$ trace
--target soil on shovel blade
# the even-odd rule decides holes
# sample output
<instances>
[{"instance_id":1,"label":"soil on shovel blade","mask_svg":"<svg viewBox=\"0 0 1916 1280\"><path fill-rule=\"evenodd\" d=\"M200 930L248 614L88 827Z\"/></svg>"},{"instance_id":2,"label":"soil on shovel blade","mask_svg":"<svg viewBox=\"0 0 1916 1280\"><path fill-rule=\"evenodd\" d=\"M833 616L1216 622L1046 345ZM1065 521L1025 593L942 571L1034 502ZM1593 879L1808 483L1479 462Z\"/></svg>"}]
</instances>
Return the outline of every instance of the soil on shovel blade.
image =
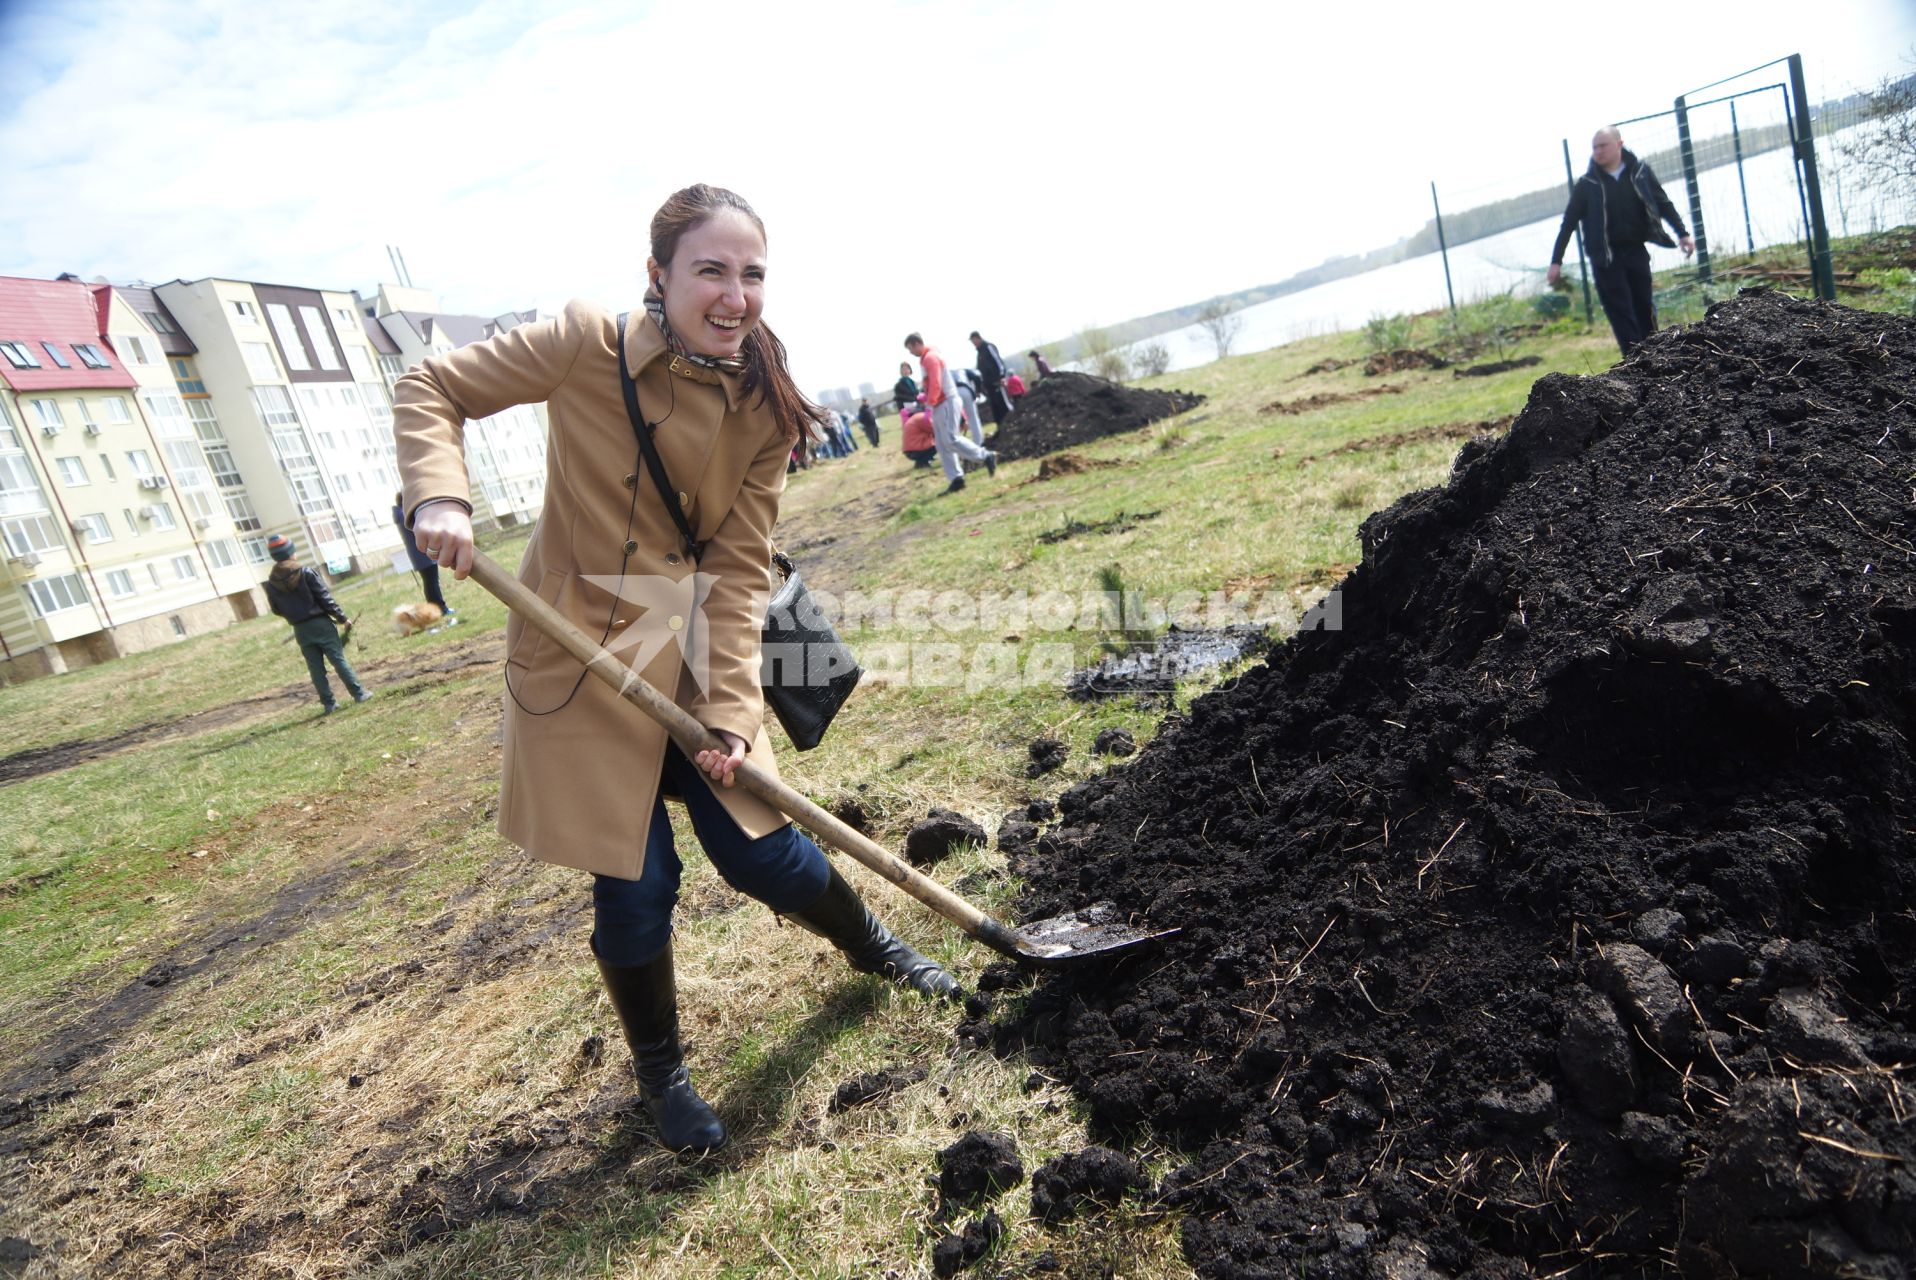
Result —
<instances>
[{"instance_id":1,"label":"soil on shovel blade","mask_svg":"<svg viewBox=\"0 0 1916 1280\"><path fill-rule=\"evenodd\" d=\"M1158 391L1128 387L1086 374L1062 371L1047 375L1018 400L1015 412L987 443L1006 460L1033 458L1136 428L1187 411L1205 400L1201 394L1179 391Z\"/></svg>"},{"instance_id":2,"label":"soil on shovel blade","mask_svg":"<svg viewBox=\"0 0 1916 1280\"><path fill-rule=\"evenodd\" d=\"M1916 463L1916 322L1753 291L1721 305L1698 325L1657 335L1610 375L1542 378L1507 438L1467 444L1447 486L1410 495L1363 525L1364 560L1343 584L1343 631L1303 632L1242 678L1173 717L1137 759L1060 796L1062 822L1013 863L1031 887L1027 919L1106 897L1149 924L1184 926L1155 955L1045 978L1016 1013L966 1028L1074 1080L1109 1136L1149 1126L1182 1142L1190 1160L1158 1189L1184 1216L1187 1257L1201 1276L1910 1276L1916 1267L1916 1091L1905 1091L1916 975L1915 532L1908 521Z\"/></svg>"}]
</instances>

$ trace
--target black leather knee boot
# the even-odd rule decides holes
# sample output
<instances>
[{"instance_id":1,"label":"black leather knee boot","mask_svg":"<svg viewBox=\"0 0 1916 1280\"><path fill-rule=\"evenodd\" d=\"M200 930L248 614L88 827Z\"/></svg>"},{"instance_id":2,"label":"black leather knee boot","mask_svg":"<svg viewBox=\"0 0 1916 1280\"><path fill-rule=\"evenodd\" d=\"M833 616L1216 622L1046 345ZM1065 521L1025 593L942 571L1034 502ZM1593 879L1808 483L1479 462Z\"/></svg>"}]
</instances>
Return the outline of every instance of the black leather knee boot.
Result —
<instances>
[{"instance_id":1,"label":"black leather knee boot","mask_svg":"<svg viewBox=\"0 0 1916 1280\"><path fill-rule=\"evenodd\" d=\"M957 1000L963 994L957 982L939 966L896 937L875 918L851 886L834 867L824 892L811 904L787 917L811 932L829 940L843 952L853 970L879 975L928 996Z\"/></svg>"},{"instance_id":2,"label":"black leather knee boot","mask_svg":"<svg viewBox=\"0 0 1916 1280\"><path fill-rule=\"evenodd\" d=\"M600 959L598 969L618 1016L633 1057L642 1100L657 1126L662 1145L677 1152L713 1151L723 1145L726 1136L718 1116L691 1086L680 1043L672 951L669 943L654 959L638 966L613 966Z\"/></svg>"}]
</instances>

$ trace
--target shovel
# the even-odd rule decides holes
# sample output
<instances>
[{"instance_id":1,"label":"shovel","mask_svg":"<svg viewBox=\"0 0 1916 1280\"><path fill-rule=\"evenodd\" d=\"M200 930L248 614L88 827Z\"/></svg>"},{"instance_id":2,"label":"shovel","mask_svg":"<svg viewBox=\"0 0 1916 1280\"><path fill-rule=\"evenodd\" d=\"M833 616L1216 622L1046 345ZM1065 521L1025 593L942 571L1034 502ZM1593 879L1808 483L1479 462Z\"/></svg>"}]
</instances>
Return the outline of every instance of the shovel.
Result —
<instances>
[{"instance_id":1,"label":"shovel","mask_svg":"<svg viewBox=\"0 0 1916 1280\"><path fill-rule=\"evenodd\" d=\"M1108 958L1175 933L1176 929L1148 931L1124 923L1108 903L1014 928L1001 923L746 760L734 772L734 783L775 807L984 944L1014 960L1044 968L1064 967L1079 961ZM702 750L726 750L721 741L497 564L475 548L471 576L527 622L666 729L688 760Z\"/></svg>"}]
</instances>

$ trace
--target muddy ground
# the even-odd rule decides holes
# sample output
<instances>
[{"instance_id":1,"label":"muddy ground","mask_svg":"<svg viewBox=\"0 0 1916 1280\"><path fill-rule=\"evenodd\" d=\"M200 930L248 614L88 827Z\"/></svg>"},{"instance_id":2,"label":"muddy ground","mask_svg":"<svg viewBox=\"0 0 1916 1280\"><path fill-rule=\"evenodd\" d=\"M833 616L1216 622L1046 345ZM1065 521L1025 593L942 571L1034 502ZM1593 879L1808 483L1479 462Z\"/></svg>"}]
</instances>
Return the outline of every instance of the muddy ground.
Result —
<instances>
[{"instance_id":1,"label":"muddy ground","mask_svg":"<svg viewBox=\"0 0 1916 1280\"><path fill-rule=\"evenodd\" d=\"M971 1022L966 1033L1075 1082L1114 1145L1147 1127L1179 1140L1190 1157L1157 1191L1186 1211L1185 1251L1202 1277L1721 1276L1908 1277L1916 1257L1916 1125L1903 1079L1916 1056L1916 804L1911 659L1916 646L1916 322L1754 292L1719 306L1699 325L1658 335L1608 376L1542 378L1506 438L1466 444L1448 486L1411 495L1363 525L1364 560L1343 584L1342 631L1303 632L1248 674L1175 716L1137 758L1060 796L1061 821L1013 862L1028 881L1027 919L1107 896L1141 920L1184 929L1154 956L1053 978Z\"/></svg>"},{"instance_id":2,"label":"muddy ground","mask_svg":"<svg viewBox=\"0 0 1916 1280\"><path fill-rule=\"evenodd\" d=\"M1128 431L1189 410L1205 400L1201 394L1179 391L1158 391L1129 387L1086 374L1063 371L1044 376L1018 401L1015 413L986 443L1006 460L1033 458Z\"/></svg>"}]
</instances>

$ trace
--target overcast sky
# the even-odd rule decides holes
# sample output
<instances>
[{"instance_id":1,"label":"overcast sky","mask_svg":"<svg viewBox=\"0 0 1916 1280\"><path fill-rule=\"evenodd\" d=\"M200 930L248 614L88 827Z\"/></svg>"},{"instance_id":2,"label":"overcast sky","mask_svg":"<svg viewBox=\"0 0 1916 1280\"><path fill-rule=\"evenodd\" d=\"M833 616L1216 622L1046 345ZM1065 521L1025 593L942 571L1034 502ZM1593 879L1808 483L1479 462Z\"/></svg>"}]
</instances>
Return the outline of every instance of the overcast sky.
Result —
<instances>
[{"instance_id":1,"label":"overcast sky","mask_svg":"<svg viewBox=\"0 0 1916 1280\"><path fill-rule=\"evenodd\" d=\"M772 3L310 0L0 1L0 273L162 280L214 275L350 291L391 278L384 245L400 245L416 284L439 291L447 310L486 314L592 298L621 309L637 305L649 215L671 190L697 180L731 186L754 204L770 228L768 311L807 390L892 379L908 329L955 349L975 327L1007 349L1285 277L1328 256L1388 245L1427 220L1432 179L1454 207L1561 178L1561 138L1582 150L1595 124L1665 110L1675 95L1795 51L1804 55L1813 100L1916 69L1916 4L1909 0L1419 4L876 0Z\"/></svg>"}]
</instances>

